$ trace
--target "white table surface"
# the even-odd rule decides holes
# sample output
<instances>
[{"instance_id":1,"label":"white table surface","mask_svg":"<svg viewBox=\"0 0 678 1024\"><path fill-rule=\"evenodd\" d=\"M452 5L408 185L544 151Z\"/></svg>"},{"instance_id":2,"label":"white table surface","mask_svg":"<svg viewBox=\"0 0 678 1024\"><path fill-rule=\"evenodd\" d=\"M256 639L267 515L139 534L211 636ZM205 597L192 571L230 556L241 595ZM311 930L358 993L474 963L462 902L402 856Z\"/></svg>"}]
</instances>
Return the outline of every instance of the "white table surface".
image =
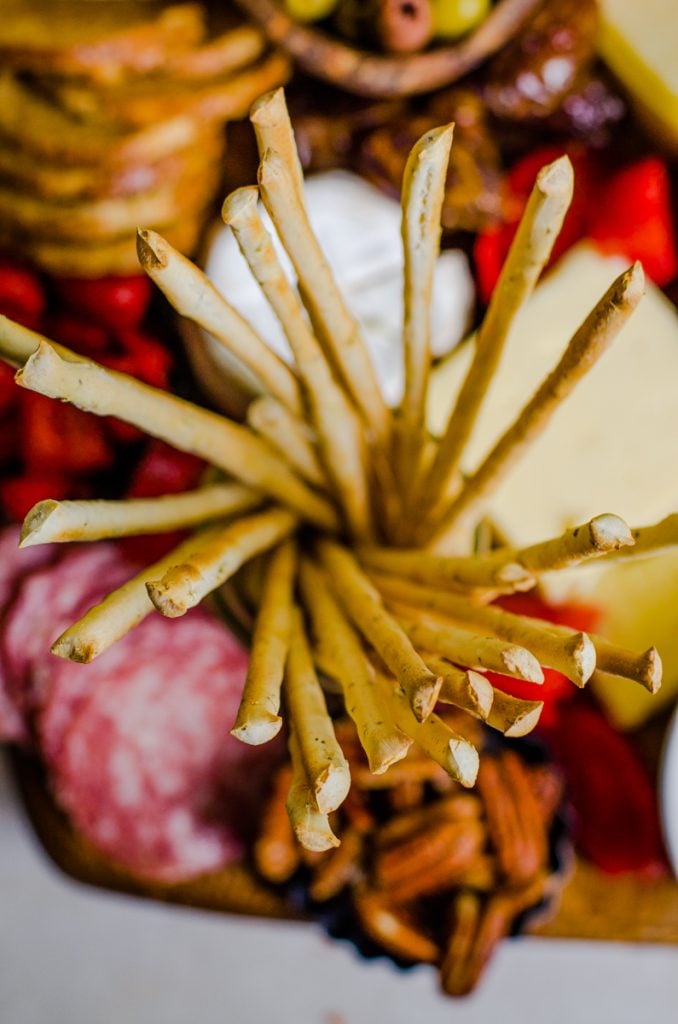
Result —
<instances>
[{"instance_id":1,"label":"white table surface","mask_svg":"<svg viewBox=\"0 0 678 1024\"><path fill-rule=\"evenodd\" d=\"M23 817L4 764L0 758L0 1023L8 1024L258 1024L269 1020L279 1024L466 1024L590 1024L635 1024L649 1020L656 1024L678 1021L678 953L676 948L564 942L530 939L503 943L476 996L455 1003L438 995L434 970L424 967L403 974L382 961L362 963L349 945L329 941L318 928L300 924L272 923L165 906L92 889L67 880L45 859Z\"/></svg>"}]
</instances>

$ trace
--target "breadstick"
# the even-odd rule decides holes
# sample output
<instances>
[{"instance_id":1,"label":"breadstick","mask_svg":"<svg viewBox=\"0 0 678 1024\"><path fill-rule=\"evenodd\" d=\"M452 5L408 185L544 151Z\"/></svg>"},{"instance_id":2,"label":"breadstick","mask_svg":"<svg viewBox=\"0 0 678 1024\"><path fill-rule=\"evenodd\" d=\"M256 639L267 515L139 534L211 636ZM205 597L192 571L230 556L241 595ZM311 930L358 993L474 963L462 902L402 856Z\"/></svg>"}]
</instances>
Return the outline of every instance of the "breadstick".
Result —
<instances>
[{"instance_id":1,"label":"breadstick","mask_svg":"<svg viewBox=\"0 0 678 1024\"><path fill-rule=\"evenodd\" d=\"M460 461L475 424L481 405L497 367L517 314L533 290L542 271L547 263L572 198L573 188L573 170L568 157L564 156L540 170L476 339L475 353L439 446L434 462L420 495L421 508L434 508L459 469Z\"/></svg>"},{"instance_id":2,"label":"breadstick","mask_svg":"<svg viewBox=\"0 0 678 1024\"><path fill-rule=\"evenodd\" d=\"M511 613L494 606L478 606L452 593L430 590L417 584L395 578L373 574L372 578L387 601L443 616L462 626L474 628L527 649L544 665L557 669L578 686L584 686L595 668L596 658L593 643L585 633Z\"/></svg>"},{"instance_id":3,"label":"breadstick","mask_svg":"<svg viewBox=\"0 0 678 1024\"><path fill-rule=\"evenodd\" d=\"M674 546L678 545L678 513L672 513L658 523L647 527L633 528L631 532L634 543L632 547L620 549L609 553L607 558L623 558L629 556L654 555Z\"/></svg>"},{"instance_id":4,"label":"breadstick","mask_svg":"<svg viewBox=\"0 0 678 1024\"><path fill-rule=\"evenodd\" d=\"M520 549L504 548L473 560L478 566L479 575L485 569L495 573L498 578L517 564L535 576L545 572L571 567L625 547L633 547L634 541L630 529L623 519L613 514L602 514L583 524L567 530L559 537Z\"/></svg>"},{"instance_id":5,"label":"breadstick","mask_svg":"<svg viewBox=\"0 0 678 1024\"><path fill-rule=\"evenodd\" d=\"M436 529L433 545L443 545L463 516L468 516L498 485L547 426L559 407L609 347L642 298L644 287L644 276L641 264L637 262L616 279L571 339L558 365L547 377L514 422L503 435L481 465L466 482L459 496L444 514Z\"/></svg>"},{"instance_id":6,"label":"breadstick","mask_svg":"<svg viewBox=\"0 0 678 1024\"><path fill-rule=\"evenodd\" d=\"M405 386L398 423L398 443L401 487L408 487L416 476L425 435L425 408L431 357L430 350L430 322L434 272L440 246L441 216L454 125L450 124L429 131L419 139L409 154L402 183L402 230L404 261L404 302L403 345L405 372Z\"/></svg>"},{"instance_id":7,"label":"breadstick","mask_svg":"<svg viewBox=\"0 0 678 1024\"><path fill-rule=\"evenodd\" d=\"M272 508L264 512L240 519L222 528L209 544L203 546L181 563L174 563L161 578L148 578L146 588L153 605L164 615L171 618L182 616L211 592L219 587L236 572L238 568L256 554L268 549L290 534L298 525L298 517L284 508Z\"/></svg>"},{"instance_id":8,"label":"breadstick","mask_svg":"<svg viewBox=\"0 0 678 1024\"><path fill-rule=\"evenodd\" d=\"M390 432L390 416L378 383L376 373L357 322L349 311L335 281L332 271L311 227L306 210L295 188L289 168L279 154L272 150L266 150L259 167L259 183L263 200L296 272L304 303L325 351L371 431L374 442L384 450L388 447Z\"/></svg>"},{"instance_id":9,"label":"breadstick","mask_svg":"<svg viewBox=\"0 0 678 1024\"><path fill-rule=\"evenodd\" d=\"M535 583L534 575L514 559L496 565L493 560L464 556L456 557L437 555L427 551L389 548L367 547L359 549L360 561L371 568L396 575L400 575L427 584L438 584L460 590L479 590L486 589L494 593L500 592L509 593L530 589Z\"/></svg>"},{"instance_id":10,"label":"breadstick","mask_svg":"<svg viewBox=\"0 0 678 1024\"><path fill-rule=\"evenodd\" d=\"M298 195L303 198L304 190L304 177L283 88L279 87L260 96L253 104L249 115L256 137L260 160L268 149L278 153L290 171L292 182Z\"/></svg>"},{"instance_id":11,"label":"breadstick","mask_svg":"<svg viewBox=\"0 0 678 1024\"><path fill-rule=\"evenodd\" d=\"M477 672L464 670L446 661L441 657L425 655L424 660L428 668L443 679L439 699L442 703L451 704L466 711L482 720L486 720L491 710L493 698L493 689L489 681L481 674Z\"/></svg>"},{"instance_id":12,"label":"breadstick","mask_svg":"<svg viewBox=\"0 0 678 1024\"><path fill-rule=\"evenodd\" d=\"M287 811L294 834L302 847L310 851L323 852L341 844L332 831L327 815L319 811L305 768L300 749L299 743L294 730L290 727L289 738L289 750L292 769L292 780L286 803Z\"/></svg>"},{"instance_id":13,"label":"breadstick","mask_svg":"<svg viewBox=\"0 0 678 1024\"><path fill-rule=\"evenodd\" d=\"M302 516L325 528L336 529L337 523L335 511L326 500L309 489L273 454L266 443L253 436L249 430L212 412L90 361L74 363L61 358L50 345L42 343L15 378L20 385L51 397L69 401L78 407L101 416L115 416L182 450L193 452L212 464L253 487L264 491L300 512Z\"/></svg>"},{"instance_id":14,"label":"breadstick","mask_svg":"<svg viewBox=\"0 0 678 1024\"><path fill-rule=\"evenodd\" d=\"M284 684L288 711L298 742L301 759L319 810L324 814L334 811L344 800L350 787L350 772L348 763L336 739L332 723L326 708L325 699L314 669L300 611L294 608L291 639Z\"/></svg>"},{"instance_id":15,"label":"breadstick","mask_svg":"<svg viewBox=\"0 0 678 1024\"><path fill-rule=\"evenodd\" d=\"M543 683L544 677L540 664L533 654L525 648L493 637L480 635L472 631L452 626L407 620L399 616L399 620L416 648L426 650L435 651L441 656L457 664L484 671L492 671L539 684Z\"/></svg>"},{"instance_id":16,"label":"breadstick","mask_svg":"<svg viewBox=\"0 0 678 1024\"><path fill-rule=\"evenodd\" d=\"M301 565L300 580L303 602L311 622L316 641L323 651L323 657L332 664L333 674L343 688L345 708L355 723L361 744L367 756L371 772L381 774L391 765L405 756L411 744L391 723L381 690L375 685L374 672L355 632L331 593L322 571L306 558Z\"/></svg>"},{"instance_id":17,"label":"breadstick","mask_svg":"<svg viewBox=\"0 0 678 1024\"><path fill-rule=\"evenodd\" d=\"M327 475L332 482L344 511L350 531L359 538L369 537L372 531L365 449L359 420L342 388L337 383L322 350L309 325L298 296L283 270L257 208L259 192L257 188L240 188L226 198L222 210L223 220L231 227L243 255L282 327L293 352L299 375L303 383L312 424L316 431L320 453Z\"/></svg>"},{"instance_id":18,"label":"breadstick","mask_svg":"<svg viewBox=\"0 0 678 1024\"><path fill-rule=\"evenodd\" d=\"M293 594L296 569L296 548L293 541L286 541L269 558L264 585L253 633L249 666L237 715L231 734L243 742L256 745L267 742L279 732L283 721L279 715L281 686L290 642Z\"/></svg>"},{"instance_id":19,"label":"breadstick","mask_svg":"<svg viewBox=\"0 0 678 1024\"><path fill-rule=\"evenodd\" d=\"M443 680L429 671L400 626L384 607L379 593L363 573L353 556L344 548L326 539L318 542L319 556L330 578L332 587L344 610L359 632L366 638L398 680L418 721L423 721L430 713L435 705Z\"/></svg>"},{"instance_id":20,"label":"breadstick","mask_svg":"<svg viewBox=\"0 0 678 1024\"><path fill-rule=\"evenodd\" d=\"M435 714L430 714L426 720L421 722L416 719L404 695L400 692L396 682L377 672L381 684L389 695L389 708L393 721L402 732L413 740L427 756L443 768L446 773L466 787L473 787L478 772L479 758L475 747L461 736L455 733Z\"/></svg>"},{"instance_id":21,"label":"breadstick","mask_svg":"<svg viewBox=\"0 0 678 1024\"><path fill-rule=\"evenodd\" d=\"M305 421L295 416L275 398L268 396L261 396L250 403L247 412L247 422L252 429L267 441L272 448L305 480L313 486L322 489L327 483L324 471L319 461L312 432Z\"/></svg>"},{"instance_id":22,"label":"breadstick","mask_svg":"<svg viewBox=\"0 0 678 1024\"><path fill-rule=\"evenodd\" d=\"M59 354L62 358L77 362L87 362L85 358L62 346L0 314L0 358L16 368L20 367L37 351L41 344L45 343L51 345Z\"/></svg>"},{"instance_id":23,"label":"breadstick","mask_svg":"<svg viewBox=\"0 0 678 1024\"><path fill-rule=\"evenodd\" d=\"M544 701L533 701L516 698L495 688L494 693L492 707L486 721L489 726L512 738L517 738L528 734L535 728L539 721L544 705Z\"/></svg>"},{"instance_id":24,"label":"breadstick","mask_svg":"<svg viewBox=\"0 0 678 1024\"><path fill-rule=\"evenodd\" d=\"M144 499L57 501L49 499L37 503L28 513L22 525L20 547L49 543L77 541L81 542L116 537L164 532L201 524L209 520L228 516L252 509L262 502L261 495L244 485L223 483L211 485L183 493Z\"/></svg>"},{"instance_id":25,"label":"breadstick","mask_svg":"<svg viewBox=\"0 0 678 1024\"><path fill-rule=\"evenodd\" d=\"M601 637L592 634L591 638L596 652L596 669L601 673L613 675L633 680L640 683L652 694L657 693L661 686L662 676L662 663L659 653L655 647L651 647L644 652L640 654L617 647Z\"/></svg>"},{"instance_id":26,"label":"breadstick","mask_svg":"<svg viewBox=\"0 0 678 1024\"><path fill-rule=\"evenodd\" d=\"M303 404L298 382L292 370L266 344L243 317L232 307L201 270L174 248L160 235L153 230L137 229L137 251L140 264L146 273L166 296L178 313L196 323L222 344L235 359L246 367L260 384L260 390L273 396L298 416L303 415Z\"/></svg>"},{"instance_id":27,"label":"breadstick","mask_svg":"<svg viewBox=\"0 0 678 1024\"><path fill-rule=\"evenodd\" d=\"M80 663L88 663L107 650L136 626L154 610L145 588L148 579L162 574L172 566L190 556L202 546L207 545L222 531L224 527L211 527L197 533L179 545L162 558L105 597L102 602L88 610L84 616L72 625L56 640L51 649L54 655Z\"/></svg>"}]
</instances>

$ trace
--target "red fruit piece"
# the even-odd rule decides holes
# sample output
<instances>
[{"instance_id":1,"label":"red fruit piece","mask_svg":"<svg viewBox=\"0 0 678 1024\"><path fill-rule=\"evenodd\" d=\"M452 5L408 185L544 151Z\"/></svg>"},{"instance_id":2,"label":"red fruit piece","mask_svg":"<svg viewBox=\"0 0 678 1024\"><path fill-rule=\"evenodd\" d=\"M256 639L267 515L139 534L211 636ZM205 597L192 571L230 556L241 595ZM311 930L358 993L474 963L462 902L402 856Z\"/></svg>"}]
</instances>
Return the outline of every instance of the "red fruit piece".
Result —
<instances>
[{"instance_id":1,"label":"red fruit piece","mask_svg":"<svg viewBox=\"0 0 678 1024\"><path fill-rule=\"evenodd\" d=\"M23 520L30 509L38 502L48 498L61 499L66 497L70 488L69 481L64 477L54 473L43 474L25 474L20 477L7 479L0 483L0 503L11 520L19 522Z\"/></svg>"},{"instance_id":2,"label":"red fruit piece","mask_svg":"<svg viewBox=\"0 0 678 1024\"><path fill-rule=\"evenodd\" d=\"M161 441L152 440L145 453L138 464L127 492L127 497L148 497L180 492L197 485L204 468L204 462L194 455L176 450Z\"/></svg>"},{"instance_id":3,"label":"red fruit piece","mask_svg":"<svg viewBox=\"0 0 678 1024\"><path fill-rule=\"evenodd\" d=\"M6 261L0 261L0 313L23 322L28 321L30 325L37 324L44 311L45 305L45 296L39 280L34 274L24 268L16 266Z\"/></svg>"},{"instance_id":4,"label":"red fruit piece","mask_svg":"<svg viewBox=\"0 0 678 1024\"><path fill-rule=\"evenodd\" d=\"M6 411L13 405L17 398L18 390L14 380L15 369L0 361L0 412Z\"/></svg>"},{"instance_id":5,"label":"red fruit piece","mask_svg":"<svg viewBox=\"0 0 678 1024\"><path fill-rule=\"evenodd\" d=\"M599 186L601 174L599 164L594 155L579 146L571 145L566 148L555 146L544 147L530 153L514 165L507 178L508 188L513 197L511 204L513 212L507 223L496 225L478 234L474 247L474 256L477 280L481 300L487 304L494 289L526 203L540 169L567 152L573 165L575 182L573 199L552 252L549 266L586 234L589 208Z\"/></svg>"},{"instance_id":6,"label":"red fruit piece","mask_svg":"<svg viewBox=\"0 0 678 1024\"><path fill-rule=\"evenodd\" d=\"M623 168L610 179L599 201L592 205L589 234L604 254L621 254L631 261L640 259L648 276L659 286L667 285L678 273L678 263L671 197L669 172L666 163L658 157L650 157Z\"/></svg>"},{"instance_id":7,"label":"red fruit piece","mask_svg":"<svg viewBox=\"0 0 678 1024\"><path fill-rule=\"evenodd\" d=\"M135 472L127 492L127 497L148 497L184 491L197 485L204 470L205 463L193 455L176 450L159 441L151 441ZM161 557L181 540L184 534L176 531L169 534L154 535L136 538L126 538L120 543L126 557L146 565Z\"/></svg>"},{"instance_id":8,"label":"red fruit piece","mask_svg":"<svg viewBox=\"0 0 678 1024\"><path fill-rule=\"evenodd\" d=\"M103 426L94 418L70 405L59 403L32 392L22 391L20 400L21 432L21 452L29 472L62 472L68 475L83 473L108 467L113 463L114 454L105 437Z\"/></svg>"},{"instance_id":9,"label":"red fruit piece","mask_svg":"<svg viewBox=\"0 0 678 1024\"><path fill-rule=\"evenodd\" d=\"M602 870L609 873L641 871L654 875L666 872L666 858L662 842L656 797L651 781L629 739L615 730L597 708L579 700L562 706L556 725L549 738L556 759L565 775L569 796L575 814L574 839L580 852Z\"/></svg>"},{"instance_id":10,"label":"red fruit piece","mask_svg":"<svg viewBox=\"0 0 678 1024\"><path fill-rule=\"evenodd\" d=\"M145 315L151 297L151 287L149 279L142 275L92 279L82 278L59 278L53 282L58 294L66 307L76 313L112 330L122 331L137 327Z\"/></svg>"},{"instance_id":11,"label":"red fruit piece","mask_svg":"<svg viewBox=\"0 0 678 1024\"><path fill-rule=\"evenodd\" d=\"M510 695L527 700L544 700L544 707L539 723L539 729L549 729L555 724L563 701L570 701L577 693L577 687L561 673L551 668L544 667L544 684L538 685L495 673L486 673L492 684ZM581 604L569 604L549 605L530 594L517 594L499 600L495 603L513 613L528 616L563 625L584 632L594 630L601 614L595 607Z\"/></svg>"},{"instance_id":12,"label":"red fruit piece","mask_svg":"<svg viewBox=\"0 0 678 1024\"><path fill-rule=\"evenodd\" d=\"M49 317L45 326L45 333L53 340L84 355L98 357L110 346L110 336L108 331L99 325L77 317L69 313L58 313Z\"/></svg>"},{"instance_id":13,"label":"red fruit piece","mask_svg":"<svg viewBox=\"0 0 678 1024\"><path fill-rule=\"evenodd\" d=\"M166 347L158 339L139 331L129 330L119 334L118 340L125 354L120 361L126 360L130 369L125 370L146 383L159 388L167 389L169 385L169 375L173 362L173 357Z\"/></svg>"}]
</instances>

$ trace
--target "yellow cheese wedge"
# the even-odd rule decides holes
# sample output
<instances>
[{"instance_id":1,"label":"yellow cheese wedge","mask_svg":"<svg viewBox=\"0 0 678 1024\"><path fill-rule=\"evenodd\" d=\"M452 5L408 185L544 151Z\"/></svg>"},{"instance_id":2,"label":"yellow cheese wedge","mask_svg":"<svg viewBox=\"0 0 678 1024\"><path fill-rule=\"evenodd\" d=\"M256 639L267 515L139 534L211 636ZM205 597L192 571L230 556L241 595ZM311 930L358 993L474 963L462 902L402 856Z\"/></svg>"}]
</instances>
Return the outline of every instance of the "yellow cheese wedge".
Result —
<instances>
[{"instance_id":1,"label":"yellow cheese wedge","mask_svg":"<svg viewBox=\"0 0 678 1024\"><path fill-rule=\"evenodd\" d=\"M601 16L598 48L601 56L627 89L649 121L666 142L678 147L678 9L675 0L600 0Z\"/></svg>"},{"instance_id":2,"label":"yellow cheese wedge","mask_svg":"<svg viewBox=\"0 0 678 1024\"><path fill-rule=\"evenodd\" d=\"M491 499L486 510L514 544L522 545L557 535L564 529L605 511L620 514L633 526L653 523L678 508L678 316L672 304L650 282L645 297L613 345L552 420L551 425ZM483 407L463 464L466 471L474 469L558 360L571 334L624 266L623 260L601 256L590 246L582 243L567 254L544 280L518 318ZM566 584L551 592L555 597L583 596L606 606L604 632L617 642L640 651L656 642L665 663L665 685L654 699L633 683L605 690L603 697L619 724L630 725L653 711L678 690L678 558L662 557L628 566L582 568L558 575ZM441 431L472 356L466 344L437 368L432 381L429 420L435 432Z\"/></svg>"}]
</instances>

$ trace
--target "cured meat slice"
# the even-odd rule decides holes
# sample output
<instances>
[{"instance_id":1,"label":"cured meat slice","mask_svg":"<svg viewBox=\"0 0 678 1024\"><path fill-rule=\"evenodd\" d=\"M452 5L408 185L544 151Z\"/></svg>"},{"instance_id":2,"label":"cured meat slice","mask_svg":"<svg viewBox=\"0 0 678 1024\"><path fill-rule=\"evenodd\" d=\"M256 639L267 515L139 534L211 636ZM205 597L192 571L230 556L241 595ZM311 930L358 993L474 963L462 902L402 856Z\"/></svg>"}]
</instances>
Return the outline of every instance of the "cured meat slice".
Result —
<instances>
[{"instance_id":1,"label":"cured meat slice","mask_svg":"<svg viewBox=\"0 0 678 1024\"><path fill-rule=\"evenodd\" d=\"M64 629L134 571L124 564L115 545L105 543L71 548L56 564L46 566L33 572L24 579L18 590L14 601L8 610L0 640L5 663L7 687L12 702L23 714L27 714L42 701L35 669L54 659L50 652L51 645Z\"/></svg>"},{"instance_id":2,"label":"cured meat slice","mask_svg":"<svg viewBox=\"0 0 678 1024\"><path fill-rule=\"evenodd\" d=\"M21 551L18 546L20 530L18 526L11 526L0 532L0 636L4 629L4 621L7 616L17 588L22 580L33 571L44 566L55 558L54 546L50 545L30 547ZM17 704L11 691L7 667L0 649L0 740L26 742L29 737L27 725L20 708Z\"/></svg>"},{"instance_id":3,"label":"cured meat slice","mask_svg":"<svg viewBox=\"0 0 678 1024\"><path fill-rule=\"evenodd\" d=\"M171 882L217 868L242 853L240 822L251 796L255 765L269 765L272 754L242 745L230 737L246 671L246 655L222 624L200 608L183 618L170 621L152 615L115 647L89 666L72 666L79 676L87 679L87 696L64 668L53 674L51 694L40 720L40 732L53 769L54 793L78 830L105 853L140 876Z\"/></svg>"}]
</instances>

